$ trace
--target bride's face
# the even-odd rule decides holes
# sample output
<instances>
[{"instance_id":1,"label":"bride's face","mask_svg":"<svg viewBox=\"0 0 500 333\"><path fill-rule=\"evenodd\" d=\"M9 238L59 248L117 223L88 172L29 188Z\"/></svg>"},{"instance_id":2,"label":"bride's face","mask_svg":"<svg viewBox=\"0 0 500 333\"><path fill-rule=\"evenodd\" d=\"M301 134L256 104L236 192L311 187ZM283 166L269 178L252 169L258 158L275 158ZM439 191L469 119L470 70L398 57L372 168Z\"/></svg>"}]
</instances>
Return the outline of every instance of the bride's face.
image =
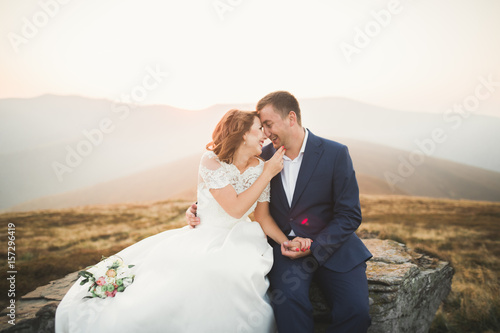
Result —
<instances>
[{"instance_id":1,"label":"bride's face","mask_svg":"<svg viewBox=\"0 0 500 333\"><path fill-rule=\"evenodd\" d=\"M248 132L244 136L244 140L246 148L255 151L255 155L260 155L262 152L262 148L266 137L262 129L262 126L259 118L255 116L254 121L252 126Z\"/></svg>"}]
</instances>

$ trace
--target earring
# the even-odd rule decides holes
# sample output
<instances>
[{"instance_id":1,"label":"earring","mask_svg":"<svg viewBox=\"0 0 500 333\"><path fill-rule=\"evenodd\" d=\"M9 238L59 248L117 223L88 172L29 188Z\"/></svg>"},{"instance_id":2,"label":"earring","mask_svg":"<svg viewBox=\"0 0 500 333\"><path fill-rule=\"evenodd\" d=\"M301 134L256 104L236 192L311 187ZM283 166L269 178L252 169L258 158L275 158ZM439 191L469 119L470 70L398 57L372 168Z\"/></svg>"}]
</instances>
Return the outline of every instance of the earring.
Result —
<instances>
[{"instance_id":1,"label":"earring","mask_svg":"<svg viewBox=\"0 0 500 333\"><path fill-rule=\"evenodd\" d=\"M246 141L244 141L244 145L246 145Z\"/></svg>"}]
</instances>

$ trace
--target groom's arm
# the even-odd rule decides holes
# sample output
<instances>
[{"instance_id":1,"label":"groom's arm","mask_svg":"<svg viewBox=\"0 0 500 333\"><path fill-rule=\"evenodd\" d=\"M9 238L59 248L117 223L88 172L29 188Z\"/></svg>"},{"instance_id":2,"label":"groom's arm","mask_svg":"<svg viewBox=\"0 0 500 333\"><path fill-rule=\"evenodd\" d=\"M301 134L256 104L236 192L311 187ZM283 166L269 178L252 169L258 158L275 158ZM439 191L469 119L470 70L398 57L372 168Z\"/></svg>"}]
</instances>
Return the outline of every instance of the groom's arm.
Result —
<instances>
[{"instance_id":1,"label":"groom's arm","mask_svg":"<svg viewBox=\"0 0 500 333\"><path fill-rule=\"evenodd\" d=\"M333 202L332 200L333 217L315 239L311 246L311 252L320 265L324 264L335 252L358 228L362 220L359 198L359 190L352 162L348 150L346 146L342 146L337 153L333 170Z\"/></svg>"}]
</instances>

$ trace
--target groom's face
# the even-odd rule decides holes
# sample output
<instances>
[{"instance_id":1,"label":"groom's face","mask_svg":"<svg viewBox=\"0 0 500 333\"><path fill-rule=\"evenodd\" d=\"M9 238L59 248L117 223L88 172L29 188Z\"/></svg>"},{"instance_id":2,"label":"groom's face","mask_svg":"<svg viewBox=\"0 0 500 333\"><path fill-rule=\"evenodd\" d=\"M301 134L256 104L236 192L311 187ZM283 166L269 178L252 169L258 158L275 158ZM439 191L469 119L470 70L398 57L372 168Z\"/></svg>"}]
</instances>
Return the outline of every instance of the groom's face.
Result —
<instances>
[{"instance_id":1,"label":"groom's face","mask_svg":"<svg viewBox=\"0 0 500 333\"><path fill-rule=\"evenodd\" d=\"M259 114L264 130L265 135L271 140L275 150L282 146L287 147L290 129L289 122L286 118L284 120L279 113L275 111L274 107L270 103L260 110Z\"/></svg>"}]
</instances>

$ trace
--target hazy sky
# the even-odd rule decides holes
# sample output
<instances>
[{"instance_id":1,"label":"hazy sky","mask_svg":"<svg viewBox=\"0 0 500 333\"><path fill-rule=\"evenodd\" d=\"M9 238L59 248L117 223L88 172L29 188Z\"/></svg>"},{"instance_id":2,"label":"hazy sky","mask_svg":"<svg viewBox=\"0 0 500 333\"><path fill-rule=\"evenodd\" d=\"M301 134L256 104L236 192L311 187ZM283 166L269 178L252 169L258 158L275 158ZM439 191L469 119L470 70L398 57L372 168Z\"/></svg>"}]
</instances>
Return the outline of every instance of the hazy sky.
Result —
<instances>
[{"instance_id":1,"label":"hazy sky","mask_svg":"<svg viewBox=\"0 0 500 333\"><path fill-rule=\"evenodd\" d=\"M147 104L166 104L189 109L203 108L216 103L255 102L268 92L282 89L290 91L300 98L324 96L342 96L397 109L441 112L473 95L481 77L500 82L500 1L496 0L434 0L370 1L220 0L165 1L153 0L134 1L128 0L59 0L0 0L0 98L15 97L30 97L47 93L123 99L121 94L136 96L135 100ZM500 84L496 83L491 94L482 100L477 112L500 115Z\"/></svg>"}]
</instances>

